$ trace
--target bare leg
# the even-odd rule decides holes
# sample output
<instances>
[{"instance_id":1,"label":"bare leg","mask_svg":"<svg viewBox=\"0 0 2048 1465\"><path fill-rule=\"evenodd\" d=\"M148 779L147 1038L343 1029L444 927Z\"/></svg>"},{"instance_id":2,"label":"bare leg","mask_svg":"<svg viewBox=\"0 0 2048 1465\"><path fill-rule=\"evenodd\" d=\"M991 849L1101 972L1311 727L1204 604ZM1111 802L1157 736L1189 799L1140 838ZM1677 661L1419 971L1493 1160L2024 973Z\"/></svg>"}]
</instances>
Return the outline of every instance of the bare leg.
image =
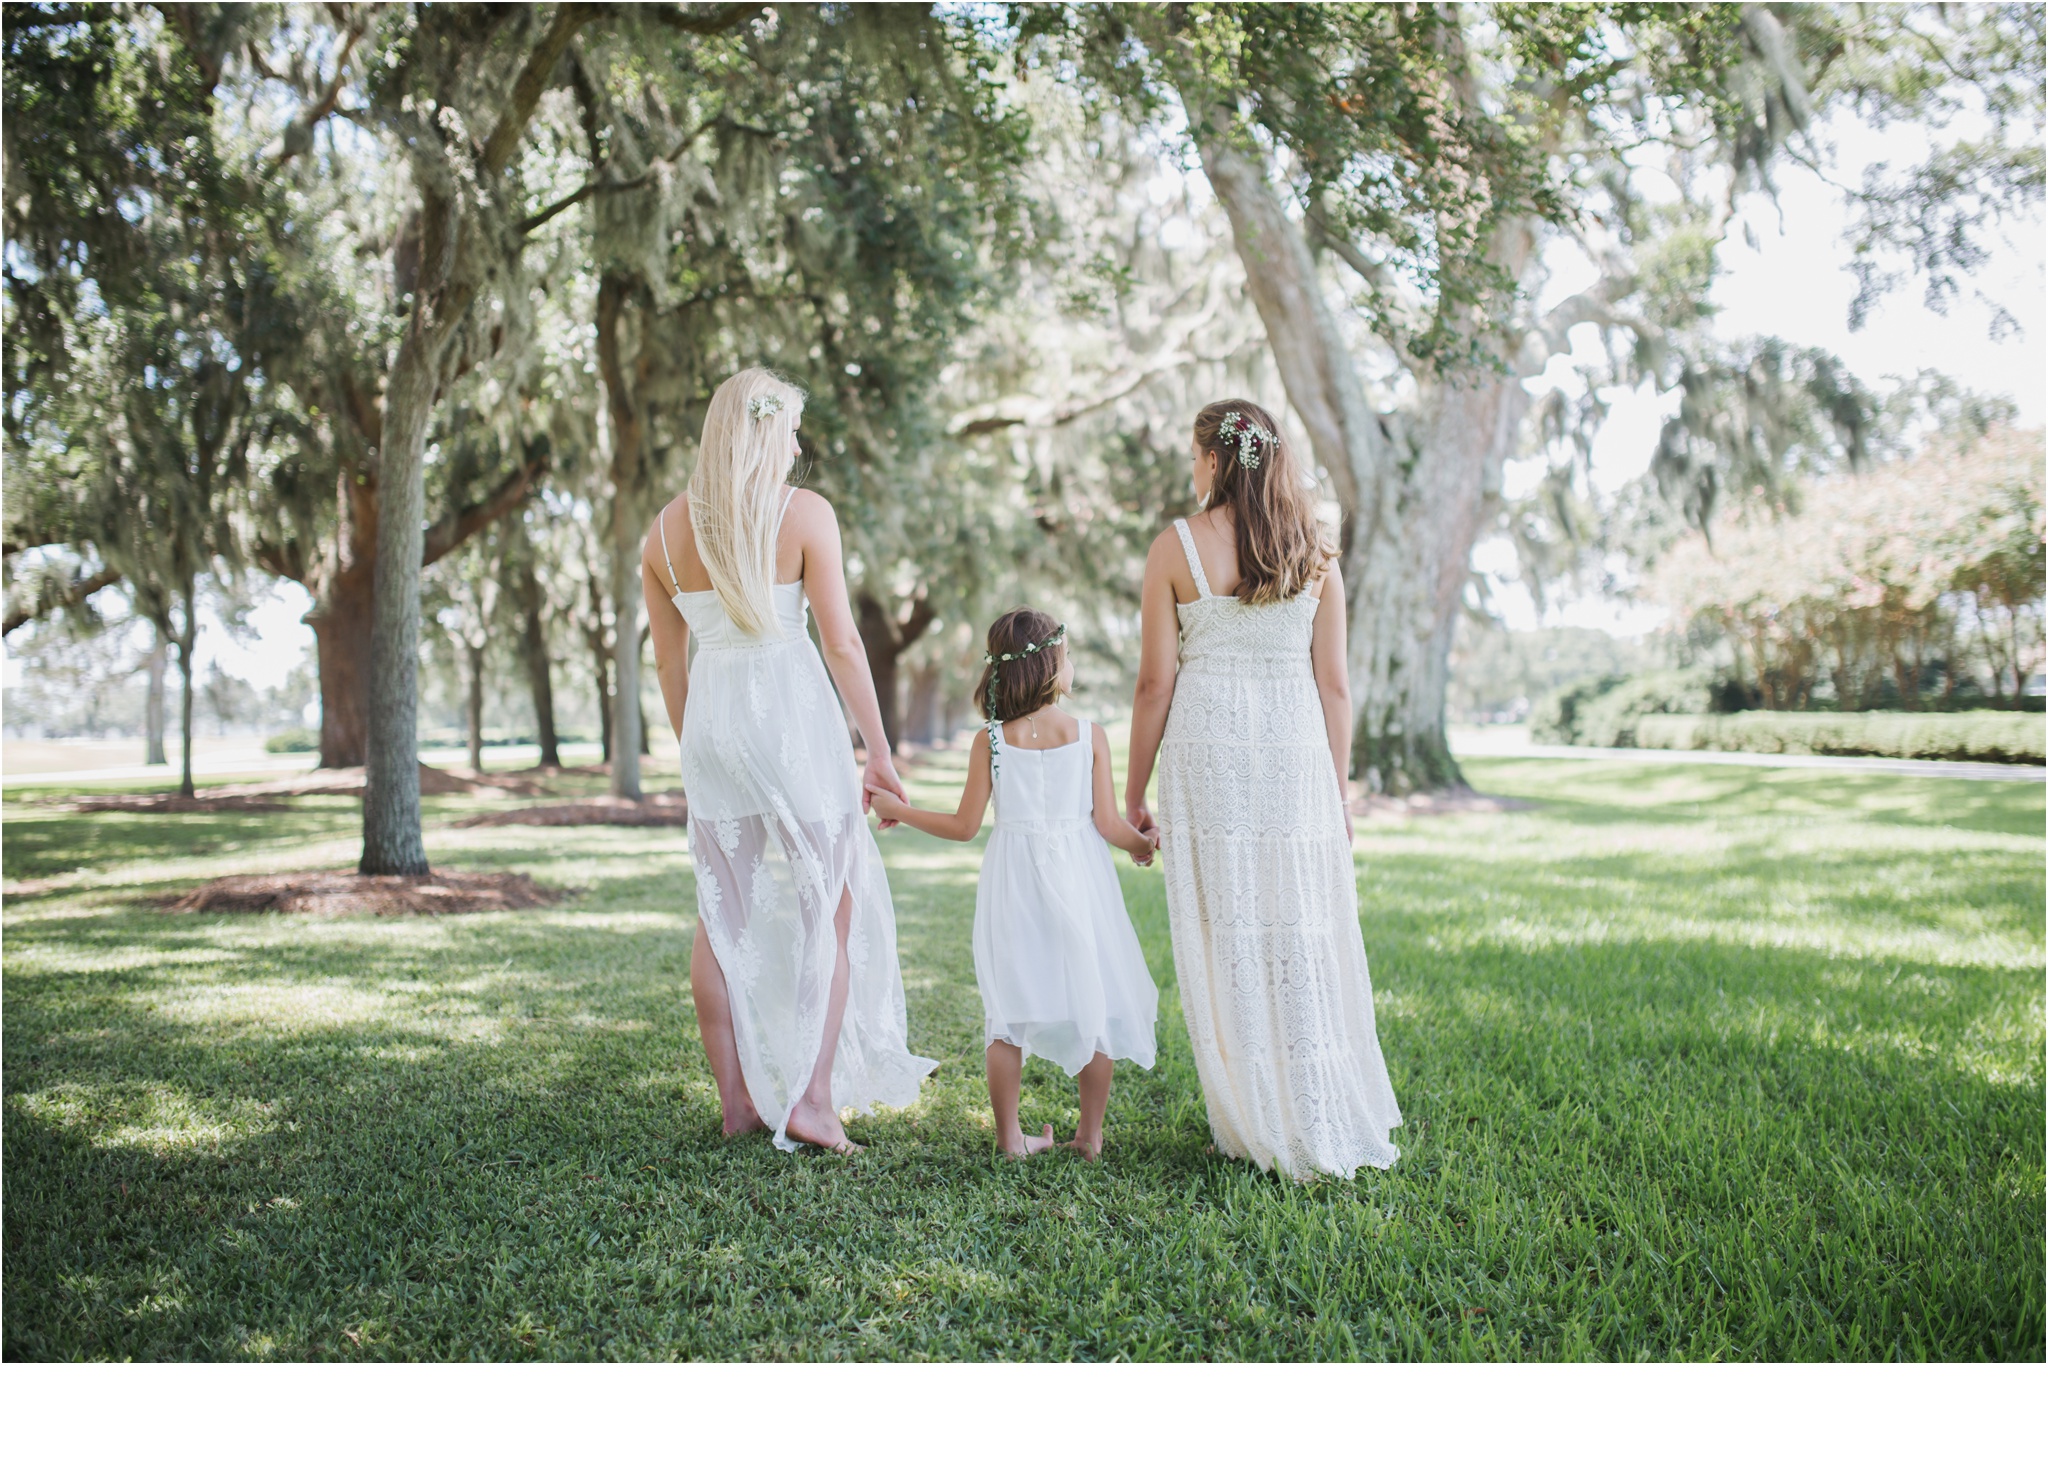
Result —
<instances>
[{"instance_id":1,"label":"bare leg","mask_svg":"<svg viewBox=\"0 0 2048 1465\"><path fill-rule=\"evenodd\" d=\"M1080 1100L1080 1120L1071 1146L1091 1160L1099 1160L1103 1145L1102 1129L1113 1076L1113 1061L1105 1054L1098 1052L1077 1076Z\"/></svg>"},{"instance_id":2,"label":"bare leg","mask_svg":"<svg viewBox=\"0 0 2048 1465\"><path fill-rule=\"evenodd\" d=\"M1004 1153L1013 1158L1022 1158L1052 1147L1054 1143L1052 1128L1048 1123L1040 1136L1025 1136L1021 1131L1018 1115L1020 1100L1022 1054L1019 1048L1007 1042L998 1041L988 1044L985 1057L987 1081L996 1123L998 1144Z\"/></svg>"},{"instance_id":3,"label":"bare leg","mask_svg":"<svg viewBox=\"0 0 2048 1465\"><path fill-rule=\"evenodd\" d=\"M726 982L701 921L697 925L691 958L691 984L700 1033L718 1092L725 1135L729 1136L766 1128L747 1091L736 1046Z\"/></svg>"},{"instance_id":4,"label":"bare leg","mask_svg":"<svg viewBox=\"0 0 2048 1465\"><path fill-rule=\"evenodd\" d=\"M847 952L852 912L852 895L850 887L844 893L835 918L836 951L820 1052L808 1085L792 1109L785 1129L791 1139L849 1152L860 1149L849 1141L831 1099L831 1074L849 992L850 964Z\"/></svg>"}]
</instances>

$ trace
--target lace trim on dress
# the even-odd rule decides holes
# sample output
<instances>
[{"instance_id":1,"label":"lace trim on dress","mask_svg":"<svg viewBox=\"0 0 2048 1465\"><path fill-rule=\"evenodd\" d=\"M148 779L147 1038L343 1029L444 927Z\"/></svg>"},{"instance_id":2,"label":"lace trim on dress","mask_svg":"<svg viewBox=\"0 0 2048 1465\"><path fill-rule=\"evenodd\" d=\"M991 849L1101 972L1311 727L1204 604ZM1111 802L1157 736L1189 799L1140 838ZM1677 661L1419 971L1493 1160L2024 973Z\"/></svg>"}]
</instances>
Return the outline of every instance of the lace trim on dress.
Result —
<instances>
[{"instance_id":1,"label":"lace trim on dress","mask_svg":"<svg viewBox=\"0 0 2048 1465\"><path fill-rule=\"evenodd\" d=\"M1201 599L1220 598L1213 595L1199 556L1190 527L1184 518L1173 521L1179 537L1199 595Z\"/></svg>"}]
</instances>

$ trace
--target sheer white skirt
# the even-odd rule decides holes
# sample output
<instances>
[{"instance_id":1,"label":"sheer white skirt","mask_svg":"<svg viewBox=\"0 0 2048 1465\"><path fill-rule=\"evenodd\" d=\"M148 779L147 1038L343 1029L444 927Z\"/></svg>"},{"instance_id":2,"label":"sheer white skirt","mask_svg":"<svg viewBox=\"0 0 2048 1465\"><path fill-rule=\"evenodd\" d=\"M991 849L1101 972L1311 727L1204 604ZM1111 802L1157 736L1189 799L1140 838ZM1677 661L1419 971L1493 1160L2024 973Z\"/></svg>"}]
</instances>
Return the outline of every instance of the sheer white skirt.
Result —
<instances>
[{"instance_id":1,"label":"sheer white skirt","mask_svg":"<svg viewBox=\"0 0 2048 1465\"><path fill-rule=\"evenodd\" d=\"M833 1106L866 1114L875 1105L908 1106L936 1062L910 1053L891 897L879 852L860 807L858 776L843 718L816 649L806 636L731 648L707 647L696 656L680 750L700 920L724 974L741 1066L749 1095L780 1148L793 1150L786 1123L818 1060L837 952L836 917L844 901L850 909L848 998L832 1069Z\"/></svg>"}]
</instances>

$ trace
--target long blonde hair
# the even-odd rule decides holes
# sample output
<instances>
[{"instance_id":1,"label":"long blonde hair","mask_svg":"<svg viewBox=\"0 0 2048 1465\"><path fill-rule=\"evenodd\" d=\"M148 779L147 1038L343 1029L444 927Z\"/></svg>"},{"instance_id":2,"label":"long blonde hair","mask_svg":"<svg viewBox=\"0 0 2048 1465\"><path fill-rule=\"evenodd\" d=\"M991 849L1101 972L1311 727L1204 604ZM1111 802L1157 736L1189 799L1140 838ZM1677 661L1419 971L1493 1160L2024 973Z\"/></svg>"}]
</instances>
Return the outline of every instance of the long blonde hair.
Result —
<instances>
[{"instance_id":1,"label":"long blonde hair","mask_svg":"<svg viewBox=\"0 0 2048 1465\"><path fill-rule=\"evenodd\" d=\"M695 464L688 486L689 511L699 555L727 613L741 631L755 636L775 624L773 596L777 528L792 458L790 448L807 394L765 368L745 368L725 380L714 392L704 420Z\"/></svg>"}]
</instances>

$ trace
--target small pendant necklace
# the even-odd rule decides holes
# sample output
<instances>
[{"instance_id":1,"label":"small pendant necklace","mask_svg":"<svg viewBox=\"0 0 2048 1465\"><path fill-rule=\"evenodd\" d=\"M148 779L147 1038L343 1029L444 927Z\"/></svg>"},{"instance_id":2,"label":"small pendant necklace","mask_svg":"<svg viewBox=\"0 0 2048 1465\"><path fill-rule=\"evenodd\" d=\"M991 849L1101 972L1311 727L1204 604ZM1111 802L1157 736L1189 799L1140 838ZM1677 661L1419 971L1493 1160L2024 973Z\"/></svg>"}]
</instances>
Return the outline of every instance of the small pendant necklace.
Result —
<instances>
[{"instance_id":1,"label":"small pendant necklace","mask_svg":"<svg viewBox=\"0 0 2048 1465\"><path fill-rule=\"evenodd\" d=\"M1031 739L1034 742L1038 740L1038 735L1035 722L1035 715L1027 715L1025 719L1028 727Z\"/></svg>"}]
</instances>

